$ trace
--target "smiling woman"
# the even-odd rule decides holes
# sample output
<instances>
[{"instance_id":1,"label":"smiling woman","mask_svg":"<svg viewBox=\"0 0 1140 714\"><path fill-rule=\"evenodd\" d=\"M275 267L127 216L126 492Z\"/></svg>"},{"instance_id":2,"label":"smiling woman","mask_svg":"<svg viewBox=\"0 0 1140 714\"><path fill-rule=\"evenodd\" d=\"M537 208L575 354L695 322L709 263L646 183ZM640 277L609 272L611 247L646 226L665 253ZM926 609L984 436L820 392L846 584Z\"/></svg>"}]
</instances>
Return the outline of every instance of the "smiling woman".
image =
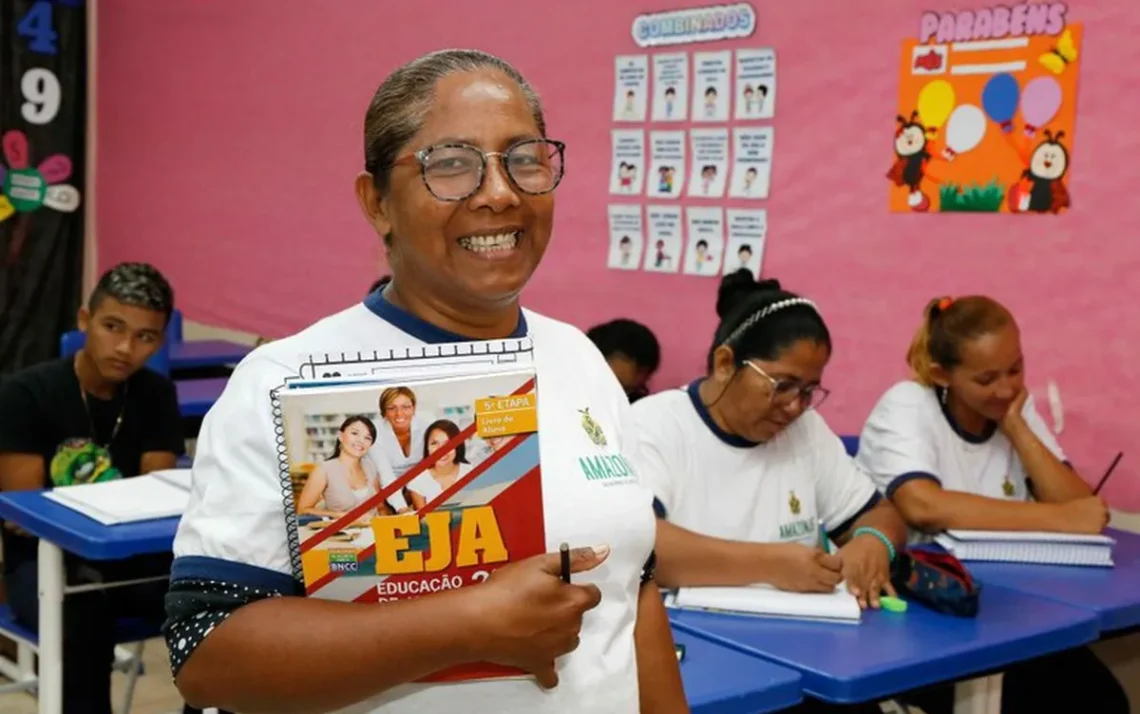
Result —
<instances>
[{"instance_id":1,"label":"smiling woman","mask_svg":"<svg viewBox=\"0 0 1140 714\"><path fill-rule=\"evenodd\" d=\"M284 339L259 348L239 366L200 430L192 495L175 544L167 635L178 687L191 701L245 711L325 712L352 705L352 712L442 714L459 708L517 714L587 711L596 714L687 712L667 619L651 575L654 523L649 492L634 478L600 481L582 472L586 458L625 459L629 403L604 359L577 329L520 308L519 295L537 267L551 238L555 190L563 174L564 145L547 138L541 103L524 78L505 61L475 50L445 50L422 57L396 70L378 89L365 117L365 170L354 181L360 207L388 250L392 279L357 305ZM571 542L572 584L560 578L561 560L556 551L499 568L480 586L373 605L305 599L290 561L272 419L266 396L297 371L308 353L355 352L524 336L531 338L540 390L542 487L548 550ZM415 393L405 387L392 387L379 396L381 417L367 459L358 459L367 447L346 422L338 460L383 461L392 471L446 444L455 424L445 421L418 426ZM471 662L493 662L521 669L534 677L433 685L415 683L433 672ZM464 470L464 450L457 448L419 478L424 490L437 489ZM393 385L412 375L386 374Z\"/></svg>"}]
</instances>

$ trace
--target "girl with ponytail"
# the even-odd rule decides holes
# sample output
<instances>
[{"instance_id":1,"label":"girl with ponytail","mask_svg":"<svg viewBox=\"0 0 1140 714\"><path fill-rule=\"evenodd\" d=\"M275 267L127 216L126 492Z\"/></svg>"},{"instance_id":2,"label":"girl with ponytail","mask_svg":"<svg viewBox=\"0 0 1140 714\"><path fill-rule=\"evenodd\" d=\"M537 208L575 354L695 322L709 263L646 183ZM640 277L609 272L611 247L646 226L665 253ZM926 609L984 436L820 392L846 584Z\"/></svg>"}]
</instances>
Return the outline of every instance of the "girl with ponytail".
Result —
<instances>
[{"instance_id":1,"label":"girl with ponytail","mask_svg":"<svg viewBox=\"0 0 1140 714\"><path fill-rule=\"evenodd\" d=\"M983 296L938 297L928 302L905 357L913 378L894 385L878 400L861 434L857 461L895 505L910 527L913 540L922 541L946 529L1098 533L1108 524L1108 508L1066 460L1065 453L1037 411L1025 383L1025 364L1018 325L1009 310L992 298ZM1019 665L1004 673L1003 711L1049 711L1066 696L1046 686L1051 682L1081 682L1087 711L1127 713L1127 696L1108 670L1088 650L1074 650ZM915 701L931 714L949 710L949 706Z\"/></svg>"}]
</instances>

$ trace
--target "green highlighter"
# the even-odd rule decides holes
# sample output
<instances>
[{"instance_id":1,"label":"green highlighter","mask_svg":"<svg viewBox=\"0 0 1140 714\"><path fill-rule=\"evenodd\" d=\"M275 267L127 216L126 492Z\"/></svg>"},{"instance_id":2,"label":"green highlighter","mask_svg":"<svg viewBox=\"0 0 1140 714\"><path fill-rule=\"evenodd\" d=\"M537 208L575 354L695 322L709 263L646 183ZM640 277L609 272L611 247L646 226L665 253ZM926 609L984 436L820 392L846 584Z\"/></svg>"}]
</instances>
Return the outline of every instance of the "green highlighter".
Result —
<instances>
[{"instance_id":1,"label":"green highlighter","mask_svg":"<svg viewBox=\"0 0 1140 714\"><path fill-rule=\"evenodd\" d=\"M890 612L903 613L907 611L908 605L906 601L896 597L888 596L882 596L880 599L880 604L883 609Z\"/></svg>"}]
</instances>

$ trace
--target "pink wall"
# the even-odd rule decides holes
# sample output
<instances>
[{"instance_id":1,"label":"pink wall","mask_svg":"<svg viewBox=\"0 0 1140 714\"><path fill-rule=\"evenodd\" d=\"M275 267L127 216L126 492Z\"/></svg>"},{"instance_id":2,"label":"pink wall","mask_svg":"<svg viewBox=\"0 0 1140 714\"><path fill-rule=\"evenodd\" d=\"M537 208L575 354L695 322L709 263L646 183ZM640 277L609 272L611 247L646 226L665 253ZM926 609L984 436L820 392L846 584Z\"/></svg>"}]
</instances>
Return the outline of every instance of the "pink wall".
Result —
<instances>
[{"instance_id":1,"label":"pink wall","mask_svg":"<svg viewBox=\"0 0 1140 714\"><path fill-rule=\"evenodd\" d=\"M387 71L420 53L446 46L478 46L516 62L546 98L552 135L569 143L569 175L560 189L555 243L526 296L529 306L582 326L620 315L643 320L661 335L666 358L657 386L677 384L698 372L714 323L715 281L692 277L606 271L606 194L614 54L636 52L629 26L638 12L701 4L671 1L541 3L525 0L410 2L271 0L120 0L99 3L98 235L101 266L128 259L153 261L171 276L189 319L272 335L284 334L358 299L378 270L377 239L358 214L350 185L362 162L361 118L372 92ZM1066 405L1065 443L1078 466L1094 478L1118 450L1137 440L1135 396L1140 389L1140 279L1140 160L1140 95L1124 88L1140 62L1140 13L1118 0L1074 3L1068 18L1085 23L1078 125L1070 187L1075 208L1061 217L890 215L886 201L900 40L917 32L920 10L933 9L904 0L858 3L800 0L793 2L755 1L760 29L748 45L776 47L780 74L766 272L818 300L838 340L827 381L834 392L824 411L838 431L857 431L879 392L903 374L902 356L922 304L934 293L986 292L1009 304L1022 322L1033 389L1042 401L1047 380L1058 382ZM1140 453L1130 452L1105 492L1116 506L1140 509ZM984 4L960 0L958 9Z\"/></svg>"}]
</instances>

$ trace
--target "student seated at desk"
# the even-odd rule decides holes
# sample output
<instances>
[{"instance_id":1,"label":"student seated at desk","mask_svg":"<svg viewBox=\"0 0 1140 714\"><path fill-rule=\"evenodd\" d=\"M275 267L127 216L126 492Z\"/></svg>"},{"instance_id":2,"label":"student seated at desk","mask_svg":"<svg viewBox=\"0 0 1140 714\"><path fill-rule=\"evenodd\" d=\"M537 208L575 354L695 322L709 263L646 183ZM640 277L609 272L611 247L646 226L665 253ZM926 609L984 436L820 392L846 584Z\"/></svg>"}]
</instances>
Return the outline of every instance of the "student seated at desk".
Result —
<instances>
[{"instance_id":1,"label":"student seated at desk","mask_svg":"<svg viewBox=\"0 0 1140 714\"><path fill-rule=\"evenodd\" d=\"M766 583L791 592L829 592L843 580L862 606L876 607L882 590L889 590L890 555L905 543L906 529L900 517L846 453L842 443L815 410L828 393L819 383L831 354L831 337L817 308L810 301L781 289L774 279L757 283L747 271L724 277L716 306L721 319L708 359L708 374L684 388L661 392L640 400L632 407L638 432L638 472L651 488L664 512L657 531L658 583L665 587ZM830 556L820 546L821 527L841 548ZM815 701L804 708L824 707Z\"/></svg>"},{"instance_id":2,"label":"student seated at desk","mask_svg":"<svg viewBox=\"0 0 1140 714\"><path fill-rule=\"evenodd\" d=\"M648 383L660 365L660 346L654 333L647 326L632 320L621 318L590 328L586 334L603 355L621 384L631 403L649 395Z\"/></svg>"},{"instance_id":3,"label":"student seated at desk","mask_svg":"<svg viewBox=\"0 0 1140 714\"><path fill-rule=\"evenodd\" d=\"M183 450L182 422L174 386L168 379L142 366L161 345L173 306L173 293L166 279L151 265L125 262L102 275L86 306L78 311L78 324L86 334L86 344L77 354L29 368L6 379L0 391L0 488L6 491L40 489L114 480L172 467ZM64 599L63 710L68 714L109 714L115 619L128 616L150 619L158 626L164 618L165 581L71 594ZM2 531L4 554L4 580L13 614L27 627L38 628L37 542L10 522ZM164 575L168 570L170 557L98 564L67 556L68 582L99 577L109 581Z\"/></svg>"},{"instance_id":4,"label":"student seated at desk","mask_svg":"<svg viewBox=\"0 0 1140 714\"><path fill-rule=\"evenodd\" d=\"M945 529L1028 530L1098 533L1108 524L1108 509L1066 460L1063 451L1037 411L1024 383L1025 364L1018 327L1011 313L995 300L982 296L935 299L928 304L906 358L915 378L890 387L874 408L862 432L857 460L898 508L919 541ZM1077 649L1018 665L1006 672L1003 684L1003 713L1051 711L1067 692L1079 688L1083 711L1128 712L1127 696L1105 666L1087 649ZM921 703L929 714L950 710L948 696L941 705Z\"/></svg>"}]
</instances>

